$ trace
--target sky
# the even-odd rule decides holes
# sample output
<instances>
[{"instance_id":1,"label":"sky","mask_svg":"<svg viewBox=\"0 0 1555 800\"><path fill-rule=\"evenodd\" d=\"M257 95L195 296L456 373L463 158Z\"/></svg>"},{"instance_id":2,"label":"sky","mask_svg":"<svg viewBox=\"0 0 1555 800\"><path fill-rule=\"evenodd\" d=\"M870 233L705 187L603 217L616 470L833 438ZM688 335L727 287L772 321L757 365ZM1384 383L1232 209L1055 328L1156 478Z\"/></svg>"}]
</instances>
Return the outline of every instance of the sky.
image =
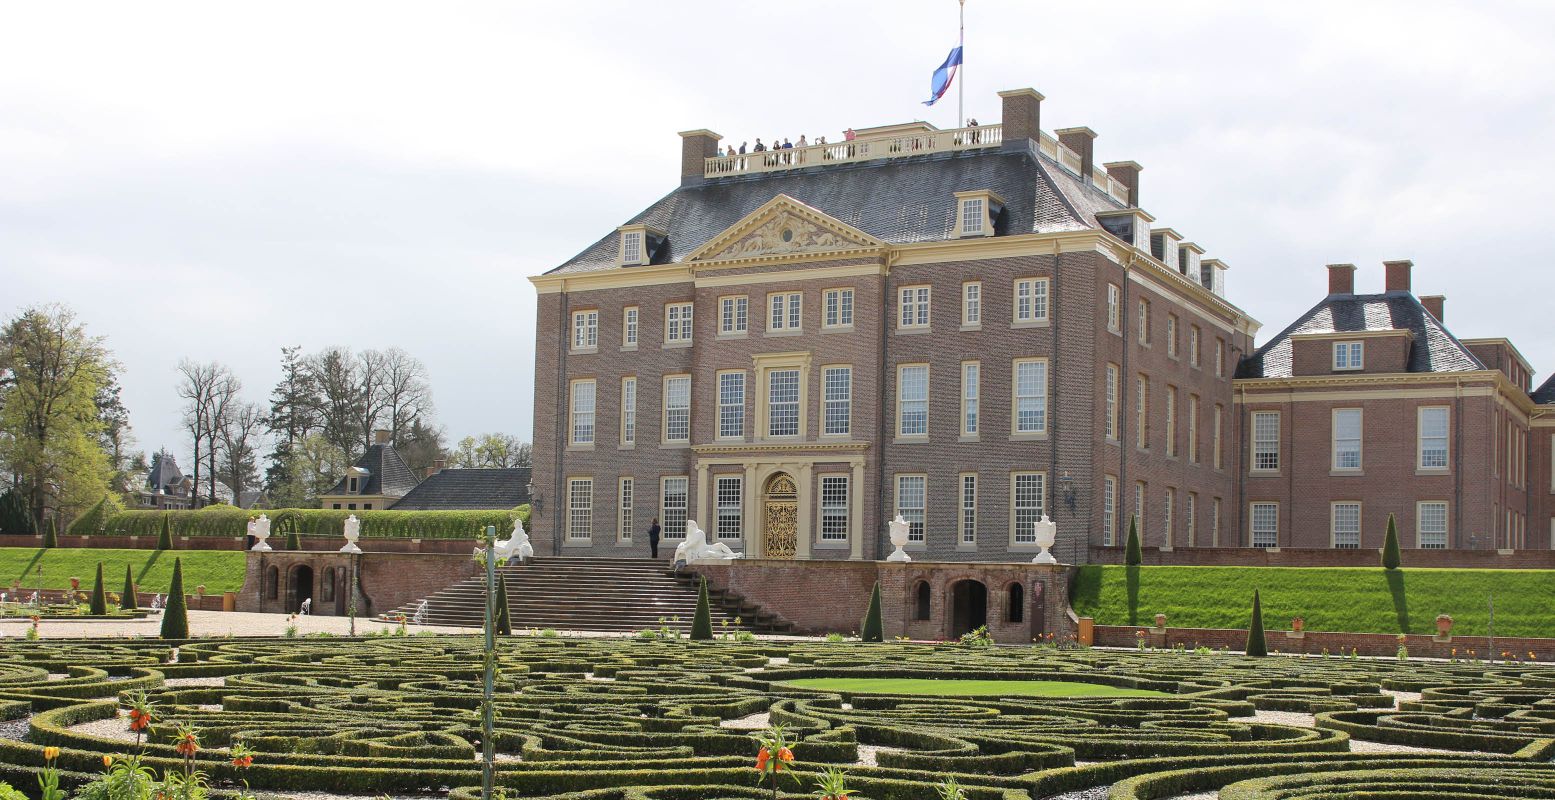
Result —
<instances>
[{"instance_id":1,"label":"sky","mask_svg":"<svg viewBox=\"0 0 1555 800\"><path fill-rule=\"evenodd\" d=\"M118 357L137 448L187 450L174 388L180 358L227 363L244 380L247 399L263 402L279 376L280 347L403 348L426 363L449 440L493 430L530 437L535 294L527 278L558 265L676 186L682 129L709 128L734 141L839 134L844 129L921 119L954 128L956 89L935 108L924 107L931 73L957 39L955 0L728 2L141 2L7 3L0 7L0 315L48 301L69 304ZM1089 15L1084 4L967 0L964 81L967 115L996 123L999 90L1032 86L1044 94L1043 128L1087 126L1098 132L1097 160L1142 163L1141 207L1229 264L1228 297L1263 323L1260 344L1326 293L1325 263L1356 263L1358 291L1381 291L1383 260L1412 258L1416 294L1446 294L1446 323L1460 337L1508 336L1542 376L1555 367L1555 335L1536 305L1555 285L1540 255L1555 193L1555 4L1504 2L1111 3Z\"/></svg>"}]
</instances>

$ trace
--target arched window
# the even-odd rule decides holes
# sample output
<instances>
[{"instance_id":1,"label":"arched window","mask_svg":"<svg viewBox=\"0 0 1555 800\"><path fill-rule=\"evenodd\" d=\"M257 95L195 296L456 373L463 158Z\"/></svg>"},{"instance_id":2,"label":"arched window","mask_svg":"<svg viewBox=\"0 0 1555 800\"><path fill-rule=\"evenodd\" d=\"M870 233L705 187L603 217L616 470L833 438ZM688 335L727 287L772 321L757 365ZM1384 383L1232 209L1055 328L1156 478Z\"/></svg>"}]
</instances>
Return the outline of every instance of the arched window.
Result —
<instances>
[{"instance_id":1,"label":"arched window","mask_svg":"<svg viewBox=\"0 0 1555 800\"><path fill-rule=\"evenodd\" d=\"M925 581L920 581L917 585L916 591L915 614L915 620L929 620L931 613L931 597L929 584Z\"/></svg>"},{"instance_id":2,"label":"arched window","mask_svg":"<svg viewBox=\"0 0 1555 800\"><path fill-rule=\"evenodd\" d=\"M279 570L277 566L270 566L266 575L266 593L269 599L278 599Z\"/></svg>"},{"instance_id":3,"label":"arched window","mask_svg":"<svg viewBox=\"0 0 1555 800\"><path fill-rule=\"evenodd\" d=\"M1014 623L1022 622L1024 617L1024 589L1021 583L1013 583L1008 587L1007 596L1007 621Z\"/></svg>"},{"instance_id":4,"label":"arched window","mask_svg":"<svg viewBox=\"0 0 1555 800\"><path fill-rule=\"evenodd\" d=\"M323 596L322 600L326 602L332 602L335 598L336 572L335 567L327 567L324 572L324 579L321 587Z\"/></svg>"}]
</instances>

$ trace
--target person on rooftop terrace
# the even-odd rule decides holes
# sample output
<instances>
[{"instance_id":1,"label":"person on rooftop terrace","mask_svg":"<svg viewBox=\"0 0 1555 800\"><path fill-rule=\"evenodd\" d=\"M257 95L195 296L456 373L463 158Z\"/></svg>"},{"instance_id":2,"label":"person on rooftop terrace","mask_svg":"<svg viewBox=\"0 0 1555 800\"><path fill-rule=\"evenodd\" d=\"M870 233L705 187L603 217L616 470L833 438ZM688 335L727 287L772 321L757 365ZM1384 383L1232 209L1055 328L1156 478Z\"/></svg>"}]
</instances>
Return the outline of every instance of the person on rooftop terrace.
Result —
<instances>
[{"instance_id":1,"label":"person on rooftop terrace","mask_svg":"<svg viewBox=\"0 0 1555 800\"><path fill-rule=\"evenodd\" d=\"M805 135L801 135L798 141L796 146L801 148L809 146Z\"/></svg>"},{"instance_id":2,"label":"person on rooftop terrace","mask_svg":"<svg viewBox=\"0 0 1555 800\"><path fill-rule=\"evenodd\" d=\"M766 146L759 137L756 139L756 143L754 147L754 152L763 152L767 150Z\"/></svg>"},{"instance_id":3,"label":"person on rooftop terrace","mask_svg":"<svg viewBox=\"0 0 1555 800\"><path fill-rule=\"evenodd\" d=\"M740 154L746 154L747 150L747 143L743 140L739 147L738 152Z\"/></svg>"},{"instance_id":4,"label":"person on rooftop terrace","mask_svg":"<svg viewBox=\"0 0 1555 800\"><path fill-rule=\"evenodd\" d=\"M783 149L792 149L793 147L792 143L785 137L782 145Z\"/></svg>"}]
</instances>

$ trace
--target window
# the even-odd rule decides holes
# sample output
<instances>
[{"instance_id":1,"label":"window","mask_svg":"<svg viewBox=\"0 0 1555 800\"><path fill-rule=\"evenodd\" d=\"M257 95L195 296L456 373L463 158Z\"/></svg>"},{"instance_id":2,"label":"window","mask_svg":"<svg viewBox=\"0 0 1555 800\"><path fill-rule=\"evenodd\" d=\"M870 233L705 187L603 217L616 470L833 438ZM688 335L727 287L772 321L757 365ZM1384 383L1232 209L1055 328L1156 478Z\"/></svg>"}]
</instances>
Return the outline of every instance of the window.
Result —
<instances>
[{"instance_id":1,"label":"window","mask_svg":"<svg viewBox=\"0 0 1555 800\"><path fill-rule=\"evenodd\" d=\"M1362 409L1334 409L1332 413L1332 469L1337 470L1359 470L1362 466Z\"/></svg>"},{"instance_id":2,"label":"window","mask_svg":"<svg viewBox=\"0 0 1555 800\"><path fill-rule=\"evenodd\" d=\"M598 347L599 311L593 310L575 312L572 317L573 328L572 350L591 350Z\"/></svg>"},{"instance_id":3,"label":"window","mask_svg":"<svg viewBox=\"0 0 1555 800\"><path fill-rule=\"evenodd\" d=\"M1189 463L1197 464L1199 461L1198 432L1199 405L1200 401L1198 395L1190 395L1188 405L1186 421L1187 425L1187 455Z\"/></svg>"},{"instance_id":4,"label":"window","mask_svg":"<svg viewBox=\"0 0 1555 800\"><path fill-rule=\"evenodd\" d=\"M1141 374L1137 377L1136 394L1136 446L1141 449L1149 449L1149 381L1148 376Z\"/></svg>"},{"instance_id":5,"label":"window","mask_svg":"<svg viewBox=\"0 0 1555 800\"><path fill-rule=\"evenodd\" d=\"M1335 370L1359 370L1363 368L1364 352L1364 343L1359 341L1352 342L1336 342L1333 346L1333 361Z\"/></svg>"},{"instance_id":6,"label":"window","mask_svg":"<svg viewBox=\"0 0 1555 800\"><path fill-rule=\"evenodd\" d=\"M1175 489L1169 488L1165 492L1163 508L1163 540L1164 546L1169 547L1173 545L1175 500L1176 501Z\"/></svg>"},{"instance_id":7,"label":"window","mask_svg":"<svg viewBox=\"0 0 1555 800\"><path fill-rule=\"evenodd\" d=\"M1016 360L1014 368L1014 434L1041 434L1046 432L1047 364L1045 360L1038 359Z\"/></svg>"},{"instance_id":8,"label":"window","mask_svg":"<svg viewBox=\"0 0 1555 800\"><path fill-rule=\"evenodd\" d=\"M1448 442L1449 420L1447 407L1423 407L1418 410L1418 468L1423 469L1446 469L1448 465L1449 446Z\"/></svg>"},{"instance_id":9,"label":"window","mask_svg":"<svg viewBox=\"0 0 1555 800\"><path fill-rule=\"evenodd\" d=\"M985 204L983 198L968 198L961 201L961 232L963 236L984 234L986 225L986 217Z\"/></svg>"},{"instance_id":10,"label":"window","mask_svg":"<svg viewBox=\"0 0 1555 800\"><path fill-rule=\"evenodd\" d=\"M1440 501L1426 501L1417 503L1417 527L1418 547L1424 549L1445 549L1447 545L1448 521L1448 503Z\"/></svg>"},{"instance_id":11,"label":"window","mask_svg":"<svg viewBox=\"0 0 1555 800\"><path fill-rule=\"evenodd\" d=\"M631 445L635 443L637 386L637 379L633 377L626 377L622 380L621 445Z\"/></svg>"},{"instance_id":12,"label":"window","mask_svg":"<svg viewBox=\"0 0 1555 800\"><path fill-rule=\"evenodd\" d=\"M571 402L572 420L571 418L572 445L593 445L595 438L595 425L596 385L594 380L577 380L572 383L571 391L572 395Z\"/></svg>"},{"instance_id":13,"label":"window","mask_svg":"<svg viewBox=\"0 0 1555 800\"><path fill-rule=\"evenodd\" d=\"M1178 358L1178 317L1174 314L1168 314L1166 325L1167 353L1169 357Z\"/></svg>"},{"instance_id":14,"label":"window","mask_svg":"<svg viewBox=\"0 0 1555 800\"><path fill-rule=\"evenodd\" d=\"M797 331L801 329L801 312L802 294L797 292L789 293L776 293L768 295L770 310L768 331Z\"/></svg>"},{"instance_id":15,"label":"window","mask_svg":"<svg viewBox=\"0 0 1555 800\"><path fill-rule=\"evenodd\" d=\"M1018 583L1012 583L1007 590L1007 608L1006 621L1013 623L1022 622L1024 617L1024 587Z\"/></svg>"},{"instance_id":16,"label":"window","mask_svg":"<svg viewBox=\"0 0 1555 800\"><path fill-rule=\"evenodd\" d=\"M1034 472L1012 474L1012 523L1014 527L1012 534L1012 541L1017 544L1034 544L1036 540L1035 523L1039 521L1045 512L1045 473Z\"/></svg>"},{"instance_id":17,"label":"window","mask_svg":"<svg viewBox=\"0 0 1555 800\"><path fill-rule=\"evenodd\" d=\"M820 537L821 541L846 541L849 535L849 477L845 475L822 475L820 481L821 504L820 509L821 516Z\"/></svg>"},{"instance_id":18,"label":"window","mask_svg":"<svg viewBox=\"0 0 1555 800\"><path fill-rule=\"evenodd\" d=\"M979 327L981 322L981 283L976 281L962 283L963 312L962 317L962 326L967 327Z\"/></svg>"},{"instance_id":19,"label":"window","mask_svg":"<svg viewBox=\"0 0 1555 800\"><path fill-rule=\"evenodd\" d=\"M1279 437L1280 412L1253 412L1252 417L1254 435L1252 470L1257 471L1276 471L1280 468Z\"/></svg>"},{"instance_id":20,"label":"window","mask_svg":"<svg viewBox=\"0 0 1555 800\"><path fill-rule=\"evenodd\" d=\"M799 369L773 369L768 372L768 436L799 436L800 374Z\"/></svg>"},{"instance_id":21,"label":"window","mask_svg":"<svg viewBox=\"0 0 1555 800\"><path fill-rule=\"evenodd\" d=\"M980 429L980 362L970 361L962 363L961 402L961 437L977 437Z\"/></svg>"},{"instance_id":22,"label":"window","mask_svg":"<svg viewBox=\"0 0 1555 800\"><path fill-rule=\"evenodd\" d=\"M1121 333L1121 289L1118 285L1108 283L1106 294L1106 317L1108 330L1114 333Z\"/></svg>"},{"instance_id":23,"label":"window","mask_svg":"<svg viewBox=\"0 0 1555 800\"><path fill-rule=\"evenodd\" d=\"M718 373L718 438L739 438L744 436L746 373L742 371Z\"/></svg>"},{"instance_id":24,"label":"window","mask_svg":"<svg viewBox=\"0 0 1555 800\"><path fill-rule=\"evenodd\" d=\"M1361 504L1353 502L1336 502L1331 504L1331 529L1332 547L1339 549L1357 549L1360 545L1361 521Z\"/></svg>"},{"instance_id":25,"label":"window","mask_svg":"<svg viewBox=\"0 0 1555 800\"><path fill-rule=\"evenodd\" d=\"M910 436L927 437L928 383L928 365L905 365L898 368L898 435L903 437Z\"/></svg>"},{"instance_id":26,"label":"window","mask_svg":"<svg viewBox=\"0 0 1555 800\"><path fill-rule=\"evenodd\" d=\"M959 511L960 545L976 545L976 527L977 475L973 473L963 473L960 477L960 494Z\"/></svg>"},{"instance_id":27,"label":"window","mask_svg":"<svg viewBox=\"0 0 1555 800\"><path fill-rule=\"evenodd\" d=\"M723 540L735 540L743 538L743 513L742 509L743 497L743 478L736 476L719 476L716 480L715 492L716 506L716 517L715 526L717 538Z\"/></svg>"},{"instance_id":28,"label":"window","mask_svg":"<svg viewBox=\"0 0 1555 800\"><path fill-rule=\"evenodd\" d=\"M1119 378L1119 366L1108 363L1105 369L1105 414L1104 427L1106 439L1114 442L1118 440L1119 430L1118 408Z\"/></svg>"},{"instance_id":29,"label":"window","mask_svg":"<svg viewBox=\"0 0 1555 800\"><path fill-rule=\"evenodd\" d=\"M854 290L850 288L845 289L829 289L825 291L823 297L825 310L824 319L824 327L833 328L853 326L854 300Z\"/></svg>"},{"instance_id":30,"label":"window","mask_svg":"<svg viewBox=\"0 0 1555 800\"><path fill-rule=\"evenodd\" d=\"M1214 498L1212 502L1211 527L1211 546L1219 547L1219 541L1221 510L1221 502L1220 498Z\"/></svg>"},{"instance_id":31,"label":"window","mask_svg":"<svg viewBox=\"0 0 1555 800\"><path fill-rule=\"evenodd\" d=\"M1196 326L1190 326L1188 340L1188 354L1190 365L1197 368L1200 364L1200 329Z\"/></svg>"},{"instance_id":32,"label":"window","mask_svg":"<svg viewBox=\"0 0 1555 800\"><path fill-rule=\"evenodd\" d=\"M669 376L664 379L664 442L689 442L689 428L691 385L691 376Z\"/></svg>"},{"instance_id":33,"label":"window","mask_svg":"<svg viewBox=\"0 0 1555 800\"><path fill-rule=\"evenodd\" d=\"M666 306L666 341L673 343L689 343L692 339L693 305L689 303L675 303Z\"/></svg>"},{"instance_id":34,"label":"window","mask_svg":"<svg viewBox=\"0 0 1555 800\"><path fill-rule=\"evenodd\" d=\"M591 538L592 528L593 479L589 478L571 478L568 482L568 520L567 524L568 538L572 540L586 540Z\"/></svg>"},{"instance_id":35,"label":"window","mask_svg":"<svg viewBox=\"0 0 1555 800\"><path fill-rule=\"evenodd\" d=\"M622 347L627 348L635 348L638 343L638 332L639 310L638 306L628 306L623 311L623 334Z\"/></svg>"},{"instance_id":36,"label":"window","mask_svg":"<svg viewBox=\"0 0 1555 800\"><path fill-rule=\"evenodd\" d=\"M823 435L847 435L851 433L851 367L845 366L823 367Z\"/></svg>"},{"instance_id":37,"label":"window","mask_svg":"<svg viewBox=\"0 0 1555 800\"><path fill-rule=\"evenodd\" d=\"M1166 389L1165 404L1166 424L1165 428L1166 442L1166 457L1174 458L1177 454L1177 428L1176 424L1177 402L1177 390L1175 386L1168 385Z\"/></svg>"},{"instance_id":38,"label":"window","mask_svg":"<svg viewBox=\"0 0 1555 800\"><path fill-rule=\"evenodd\" d=\"M1224 377L1225 373L1225 344L1224 340L1217 337L1215 344L1215 350L1214 354L1215 364L1215 375L1218 377Z\"/></svg>"},{"instance_id":39,"label":"window","mask_svg":"<svg viewBox=\"0 0 1555 800\"><path fill-rule=\"evenodd\" d=\"M1147 495L1147 486L1145 482L1141 481L1136 483L1134 501L1133 525L1136 527L1141 543L1145 541L1145 499Z\"/></svg>"},{"instance_id":40,"label":"window","mask_svg":"<svg viewBox=\"0 0 1555 800\"><path fill-rule=\"evenodd\" d=\"M899 295L899 307L898 328L926 328L929 324L930 286L909 286L901 288Z\"/></svg>"},{"instance_id":41,"label":"window","mask_svg":"<svg viewBox=\"0 0 1555 800\"><path fill-rule=\"evenodd\" d=\"M1048 321L1049 280L1045 278L1027 278L1017 280L1014 285L1014 323L1033 323Z\"/></svg>"},{"instance_id":42,"label":"window","mask_svg":"<svg viewBox=\"0 0 1555 800\"><path fill-rule=\"evenodd\" d=\"M679 477L665 477L661 479L661 534L663 539L685 539L688 503L688 477Z\"/></svg>"},{"instance_id":43,"label":"window","mask_svg":"<svg viewBox=\"0 0 1555 800\"><path fill-rule=\"evenodd\" d=\"M643 263L643 233L636 231L622 232L621 243L621 257L623 265L637 265Z\"/></svg>"},{"instance_id":44,"label":"window","mask_svg":"<svg viewBox=\"0 0 1555 800\"><path fill-rule=\"evenodd\" d=\"M1102 509L1102 534L1104 546L1114 546L1117 541L1116 525L1117 487L1117 477L1105 474L1103 484Z\"/></svg>"},{"instance_id":45,"label":"window","mask_svg":"<svg viewBox=\"0 0 1555 800\"><path fill-rule=\"evenodd\" d=\"M1251 503L1251 541L1253 547L1265 548L1278 546L1278 528L1279 516L1277 503Z\"/></svg>"},{"instance_id":46,"label":"window","mask_svg":"<svg viewBox=\"0 0 1555 800\"><path fill-rule=\"evenodd\" d=\"M618 499L618 541L625 542L631 541L635 525L633 512L634 494L634 479L630 477L623 477L619 479Z\"/></svg>"},{"instance_id":47,"label":"window","mask_svg":"<svg viewBox=\"0 0 1555 800\"><path fill-rule=\"evenodd\" d=\"M1187 546L1192 547L1196 546L1196 529L1197 497L1196 493L1189 492L1186 497L1186 505L1184 510L1186 541Z\"/></svg>"},{"instance_id":48,"label":"window","mask_svg":"<svg viewBox=\"0 0 1555 800\"><path fill-rule=\"evenodd\" d=\"M1140 344L1149 346L1150 342L1149 321L1150 323L1150 302L1146 299L1140 299L1138 306L1138 319L1137 340Z\"/></svg>"},{"instance_id":49,"label":"window","mask_svg":"<svg viewBox=\"0 0 1555 800\"><path fill-rule=\"evenodd\" d=\"M745 296L729 296L720 299L720 334L742 334L748 332L749 299Z\"/></svg>"},{"instance_id":50,"label":"window","mask_svg":"<svg viewBox=\"0 0 1555 800\"><path fill-rule=\"evenodd\" d=\"M1222 422L1223 408L1222 404L1216 404L1213 411L1212 444L1212 457L1214 469L1218 470L1222 469L1223 462L1222 447Z\"/></svg>"},{"instance_id":51,"label":"window","mask_svg":"<svg viewBox=\"0 0 1555 800\"><path fill-rule=\"evenodd\" d=\"M896 512L909 524L908 541L920 543L925 542L925 517L926 477L921 475L899 475L897 479L896 492Z\"/></svg>"},{"instance_id":52,"label":"window","mask_svg":"<svg viewBox=\"0 0 1555 800\"><path fill-rule=\"evenodd\" d=\"M351 477L348 482L348 493L355 493L359 491L359 479L356 477Z\"/></svg>"}]
</instances>

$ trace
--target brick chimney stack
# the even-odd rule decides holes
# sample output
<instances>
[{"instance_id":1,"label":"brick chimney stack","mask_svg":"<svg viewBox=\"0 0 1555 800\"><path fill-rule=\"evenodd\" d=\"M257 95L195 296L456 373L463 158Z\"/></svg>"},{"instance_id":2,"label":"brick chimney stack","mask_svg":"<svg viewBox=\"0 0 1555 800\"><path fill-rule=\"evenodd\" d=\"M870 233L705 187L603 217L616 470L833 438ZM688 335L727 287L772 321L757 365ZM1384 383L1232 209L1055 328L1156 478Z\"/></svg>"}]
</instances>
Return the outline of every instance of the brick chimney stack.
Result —
<instances>
[{"instance_id":1,"label":"brick chimney stack","mask_svg":"<svg viewBox=\"0 0 1555 800\"><path fill-rule=\"evenodd\" d=\"M700 183L705 177L706 170L705 159L718 156L718 147L722 137L718 134L706 129L697 129L678 133L683 139L682 150L681 185Z\"/></svg>"},{"instance_id":2,"label":"brick chimney stack","mask_svg":"<svg viewBox=\"0 0 1555 800\"><path fill-rule=\"evenodd\" d=\"M391 438L390 431L382 429L375 429L372 433L372 442L376 445L385 445L390 444Z\"/></svg>"},{"instance_id":3,"label":"brick chimney stack","mask_svg":"<svg viewBox=\"0 0 1555 800\"><path fill-rule=\"evenodd\" d=\"M1354 264L1331 264L1327 265L1330 295L1354 295L1354 276L1356 268Z\"/></svg>"},{"instance_id":4,"label":"brick chimney stack","mask_svg":"<svg viewBox=\"0 0 1555 800\"><path fill-rule=\"evenodd\" d=\"M1128 205L1135 208L1139 207L1139 174L1143 169L1137 162L1129 161L1104 163L1107 173L1114 179L1128 188Z\"/></svg>"},{"instance_id":5,"label":"brick chimney stack","mask_svg":"<svg viewBox=\"0 0 1555 800\"><path fill-rule=\"evenodd\" d=\"M1045 97L1031 87L997 92L1002 101L1002 146L1011 149L1026 149L1032 146L1028 143L1040 140L1040 104Z\"/></svg>"},{"instance_id":6,"label":"brick chimney stack","mask_svg":"<svg viewBox=\"0 0 1555 800\"><path fill-rule=\"evenodd\" d=\"M1384 261L1385 273L1385 291L1390 292L1412 292L1411 283L1412 261L1408 260Z\"/></svg>"},{"instance_id":7,"label":"brick chimney stack","mask_svg":"<svg viewBox=\"0 0 1555 800\"><path fill-rule=\"evenodd\" d=\"M1439 322L1444 322L1444 310L1445 296L1438 295L1420 297L1419 299L1424 308Z\"/></svg>"},{"instance_id":8,"label":"brick chimney stack","mask_svg":"<svg viewBox=\"0 0 1555 800\"><path fill-rule=\"evenodd\" d=\"M1090 182L1094 167L1094 142L1098 134L1087 127L1083 126L1056 130L1060 144L1074 152L1080 157L1082 164L1081 176L1085 182Z\"/></svg>"}]
</instances>

